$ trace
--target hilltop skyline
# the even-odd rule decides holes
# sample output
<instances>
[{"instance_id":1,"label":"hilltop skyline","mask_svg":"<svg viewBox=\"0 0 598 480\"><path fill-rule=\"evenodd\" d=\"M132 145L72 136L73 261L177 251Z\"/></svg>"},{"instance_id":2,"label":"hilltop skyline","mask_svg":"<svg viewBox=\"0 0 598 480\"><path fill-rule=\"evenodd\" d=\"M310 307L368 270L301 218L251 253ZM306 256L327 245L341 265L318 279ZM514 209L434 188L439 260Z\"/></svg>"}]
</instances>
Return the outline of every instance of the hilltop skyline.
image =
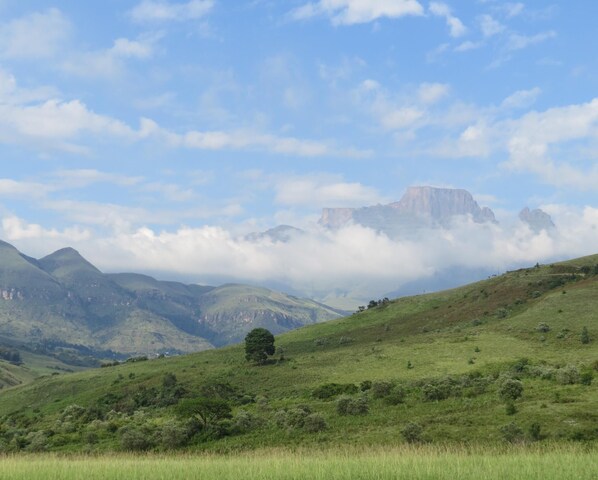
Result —
<instances>
[{"instance_id":1,"label":"hilltop skyline","mask_svg":"<svg viewBox=\"0 0 598 480\"><path fill-rule=\"evenodd\" d=\"M161 277L203 282L222 277L279 285L318 296L330 290L384 292L433 275L441 268L460 267L503 269L513 265L594 253L598 245L597 151L598 111L595 21L598 5L537 2L380 0L316 0L224 2L217 0L109 0L99 3L0 0L0 221L0 238L37 257L67 245L75 248L105 271L140 270L162 273ZM418 185L468 189L479 204L493 209L500 223L490 230L467 223L434 235L427 243L415 245L357 226L331 234L316 226L323 207L365 207L399 200L408 187ZM286 223L310 232L307 240L274 246L266 241L246 242L246 235ZM554 236L520 228L516 215L525 206L550 213L560 233Z\"/></svg>"}]
</instances>

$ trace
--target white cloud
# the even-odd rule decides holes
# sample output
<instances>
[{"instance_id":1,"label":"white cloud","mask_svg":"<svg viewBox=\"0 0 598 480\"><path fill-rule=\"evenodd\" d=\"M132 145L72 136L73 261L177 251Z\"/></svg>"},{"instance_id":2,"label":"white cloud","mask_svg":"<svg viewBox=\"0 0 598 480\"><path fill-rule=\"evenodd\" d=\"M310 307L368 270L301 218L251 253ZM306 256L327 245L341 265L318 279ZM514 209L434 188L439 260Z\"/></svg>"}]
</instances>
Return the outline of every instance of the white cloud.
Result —
<instances>
[{"instance_id":1,"label":"white cloud","mask_svg":"<svg viewBox=\"0 0 598 480\"><path fill-rule=\"evenodd\" d=\"M295 20L303 20L318 16L324 16L329 17L334 25L350 25L371 22L381 18L398 18L409 15L423 15L424 10L420 3L416 0L320 0L315 3L308 3L290 12L290 17Z\"/></svg>"},{"instance_id":2,"label":"white cloud","mask_svg":"<svg viewBox=\"0 0 598 480\"><path fill-rule=\"evenodd\" d=\"M57 9L53 8L41 13L33 13L0 25L0 56L13 59L41 59L54 57L61 53L70 35L71 25L67 18Z\"/></svg>"},{"instance_id":3,"label":"white cloud","mask_svg":"<svg viewBox=\"0 0 598 480\"><path fill-rule=\"evenodd\" d=\"M53 240L61 242L63 246L69 242L78 242L90 240L92 236L91 231L77 227L68 228L62 231L54 229L46 229L37 224L28 223L15 216L10 216L2 219L2 228L3 238L9 241L36 240Z\"/></svg>"},{"instance_id":4,"label":"white cloud","mask_svg":"<svg viewBox=\"0 0 598 480\"><path fill-rule=\"evenodd\" d=\"M520 90L515 92L509 96L502 102L501 107L508 109L523 108L527 108L534 104L538 97L542 92L540 88L536 87L528 90Z\"/></svg>"},{"instance_id":5,"label":"white cloud","mask_svg":"<svg viewBox=\"0 0 598 480\"><path fill-rule=\"evenodd\" d=\"M67 142L85 133L131 138L135 137L135 132L123 122L90 111L84 104L77 100L65 102L58 100L49 100L40 104L28 105L20 105L0 104L0 143L7 143L28 144L32 141L54 148L69 150L73 145Z\"/></svg>"},{"instance_id":6,"label":"white cloud","mask_svg":"<svg viewBox=\"0 0 598 480\"><path fill-rule=\"evenodd\" d=\"M293 155L309 157L328 156L339 156L363 158L369 156L371 152L349 148L338 148L325 143L291 137L284 137L247 130L241 130L229 132L223 131L190 131L182 134L174 133L162 128L151 120L142 118L140 137L151 137L163 140L173 147L182 147L203 150L242 150L247 149L287 155Z\"/></svg>"},{"instance_id":7,"label":"white cloud","mask_svg":"<svg viewBox=\"0 0 598 480\"><path fill-rule=\"evenodd\" d=\"M84 52L73 55L62 62L61 68L69 74L83 77L98 78L111 78L119 76L125 72L126 62L132 60L146 60L150 58L155 54L156 44L162 35L146 35L135 40L131 40L126 38L119 38L115 40L112 47L107 49L88 52Z\"/></svg>"},{"instance_id":8,"label":"white cloud","mask_svg":"<svg viewBox=\"0 0 598 480\"><path fill-rule=\"evenodd\" d=\"M276 282L290 286L304 294L322 298L333 292L347 293L360 298L379 296L415 280L420 280L454 267L491 270L498 272L514 267L595 253L598 223L598 209L587 207L579 210L562 205L541 206L554 217L558 232L549 236L546 232L535 233L527 226L515 220L504 225L476 224L465 218L456 220L451 228L425 230L409 238L393 239L355 224L332 232L313 227L302 235L281 243L265 237L252 241L221 227L207 226L198 228L180 227L170 231L157 231L145 226L101 235L76 226L60 231L47 229L12 216L3 218L1 235L26 253L44 255L54 249L69 245L76 248L93 263L105 271L159 271L163 279L175 279L183 275L201 282L216 278L257 282Z\"/></svg>"},{"instance_id":9,"label":"white cloud","mask_svg":"<svg viewBox=\"0 0 598 480\"><path fill-rule=\"evenodd\" d=\"M450 89L449 85L440 83L424 83L419 86L418 92L419 100L425 104L433 104L437 102L449 94Z\"/></svg>"},{"instance_id":10,"label":"white cloud","mask_svg":"<svg viewBox=\"0 0 598 480\"><path fill-rule=\"evenodd\" d=\"M491 16L486 14L479 17L480 27L485 38L486 37L491 37L503 32L505 30L505 26L491 17Z\"/></svg>"},{"instance_id":11,"label":"white cloud","mask_svg":"<svg viewBox=\"0 0 598 480\"><path fill-rule=\"evenodd\" d=\"M429 8L430 12L436 16L444 17L449 28L451 36L456 38L464 35L467 33L467 29L460 19L453 15L449 6L443 3L437 2L431 2Z\"/></svg>"},{"instance_id":12,"label":"white cloud","mask_svg":"<svg viewBox=\"0 0 598 480\"><path fill-rule=\"evenodd\" d=\"M484 46L484 42L477 42L469 41L470 40L463 42L456 47L455 47L454 51L459 52L464 52L474 50L480 48Z\"/></svg>"},{"instance_id":13,"label":"white cloud","mask_svg":"<svg viewBox=\"0 0 598 480\"><path fill-rule=\"evenodd\" d=\"M149 22L159 22L198 20L204 17L213 9L215 1L211 0L194 0L184 3L178 3L155 0L144 0L133 8L129 13L133 21L142 23Z\"/></svg>"},{"instance_id":14,"label":"white cloud","mask_svg":"<svg viewBox=\"0 0 598 480\"><path fill-rule=\"evenodd\" d=\"M384 201L380 194L374 189L355 182L344 182L340 177L320 174L321 175L311 175L284 177L275 178L274 185L276 193L276 203L291 206L309 206L317 208L324 206L337 206L348 207L374 204Z\"/></svg>"},{"instance_id":15,"label":"white cloud","mask_svg":"<svg viewBox=\"0 0 598 480\"><path fill-rule=\"evenodd\" d=\"M77 169L73 170L59 170L51 174L51 177L58 180L60 188L84 188L97 183L107 183L120 186L132 186L141 183L143 179L142 177L134 177L104 172L99 171L95 169Z\"/></svg>"},{"instance_id":16,"label":"white cloud","mask_svg":"<svg viewBox=\"0 0 598 480\"><path fill-rule=\"evenodd\" d=\"M520 50L543 42L552 38L556 37L556 32L552 31L547 31L534 35L528 36L515 33L511 33L508 38L506 48L511 51Z\"/></svg>"}]
</instances>

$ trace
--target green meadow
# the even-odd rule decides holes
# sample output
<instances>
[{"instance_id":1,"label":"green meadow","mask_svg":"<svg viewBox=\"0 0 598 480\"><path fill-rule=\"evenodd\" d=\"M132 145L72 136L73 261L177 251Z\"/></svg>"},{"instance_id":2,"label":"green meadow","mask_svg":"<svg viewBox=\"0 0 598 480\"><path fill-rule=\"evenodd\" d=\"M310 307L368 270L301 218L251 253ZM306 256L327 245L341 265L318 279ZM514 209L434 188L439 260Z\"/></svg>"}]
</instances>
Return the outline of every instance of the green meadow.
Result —
<instances>
[{"instance_id":1,"label":"green meadow","mask_svg":"<svg viewBox=\"0 0 598 480\"><path fill-rule=\"evenodd\" d=\"M369 450L341 449L318 451L288 451L284 450L262 451L233 455L184 455L168 456L158 455L136 456L126 455L94 457L77 456L69 457L51 455L6 457L0 459L2 478L8 480L55 480L81 479L83 471L86 479L174 480L179 479L231 480L276 479L288 480L319 479L325 480L344 479L382 480L386 479L425 480L481 480L485 479L570 480L594 479L598 473L598 457L595 452L579 447L548 446L541 449L525 448L497 448L479 449L431 447L395 447Z\"/></svg>"}]
</instances>

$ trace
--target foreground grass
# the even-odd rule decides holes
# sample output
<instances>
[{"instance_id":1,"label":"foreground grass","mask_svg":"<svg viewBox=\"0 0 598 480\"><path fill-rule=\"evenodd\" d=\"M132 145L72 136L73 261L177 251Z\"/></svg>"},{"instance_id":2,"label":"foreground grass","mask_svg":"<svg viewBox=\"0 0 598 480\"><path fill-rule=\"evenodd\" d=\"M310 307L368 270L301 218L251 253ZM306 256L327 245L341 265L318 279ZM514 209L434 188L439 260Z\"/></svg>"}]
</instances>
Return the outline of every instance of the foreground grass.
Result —
<instances>
[{"instance_id":1,"label":"foreground grass","mask_svg":"<svg viewBox=\"0 0 598 480\"><path fill-rule=\"evenodd\" d=\"M0 471L4 480L31 479L79 479L84 475L87 480L125 478L130 480L141 479L216 479L220 480L255 479L376 479L407 479L411 480L438 479L478 480L483 479L536 479L540 480L593 479L598 476L598 457L595 451L576 446L557 445L540 448L523 447L472 449L461 447L406 447L382 449L337 449L325 451L298 451L278 450L260 451L233 456L215 455L129 456L125 455L92 457L82 456L63 457L54 455L0 457Z\"/></svg>"}]
</instances>

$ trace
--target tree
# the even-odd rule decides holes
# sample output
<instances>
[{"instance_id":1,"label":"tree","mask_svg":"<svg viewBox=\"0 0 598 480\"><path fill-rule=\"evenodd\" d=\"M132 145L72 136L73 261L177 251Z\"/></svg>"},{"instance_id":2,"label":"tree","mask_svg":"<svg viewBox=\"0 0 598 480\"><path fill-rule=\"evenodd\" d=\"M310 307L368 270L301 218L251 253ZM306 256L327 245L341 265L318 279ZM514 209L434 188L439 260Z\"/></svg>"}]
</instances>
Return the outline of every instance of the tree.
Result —
<instances>
[{"instance_id":1,"label":"tree","mask_svg":"<svg viewBox=\"0 0 598 480\"><path fill-rule=\"evenodd\" d=\"M517 399L522 396L523 392L523 385L521 381L509 378L506 378L501 384L498 391L499 396L504 400L508 402L513 401Z\"/></svg>"},{"instance_id":2,"label":"tree","mask_svg":"<svg viewBox=\"0 0 598 480\"><path fill-rule=\"evenodd\" d=\"M274 340L274 336L269 330L262 328L255 328L246 335L245 340L245 356L248 361L253 361L258 364L264 364L268 356L275 354Z\"/></svg>"},{"instance_id":3,"label":"tree","mask_svg":"<svg viewBox=\"0 0 598 480\"><path fill-rule=\"evenodd\" d=\"M233 418L230 405L224 400L215 398L197 397L199 398L187 399L181 401L177 407L177 413L183 417L194 417L200 420L204 428L209 428L214 426L221 420Z\"/></svg>"}]
</instances>

